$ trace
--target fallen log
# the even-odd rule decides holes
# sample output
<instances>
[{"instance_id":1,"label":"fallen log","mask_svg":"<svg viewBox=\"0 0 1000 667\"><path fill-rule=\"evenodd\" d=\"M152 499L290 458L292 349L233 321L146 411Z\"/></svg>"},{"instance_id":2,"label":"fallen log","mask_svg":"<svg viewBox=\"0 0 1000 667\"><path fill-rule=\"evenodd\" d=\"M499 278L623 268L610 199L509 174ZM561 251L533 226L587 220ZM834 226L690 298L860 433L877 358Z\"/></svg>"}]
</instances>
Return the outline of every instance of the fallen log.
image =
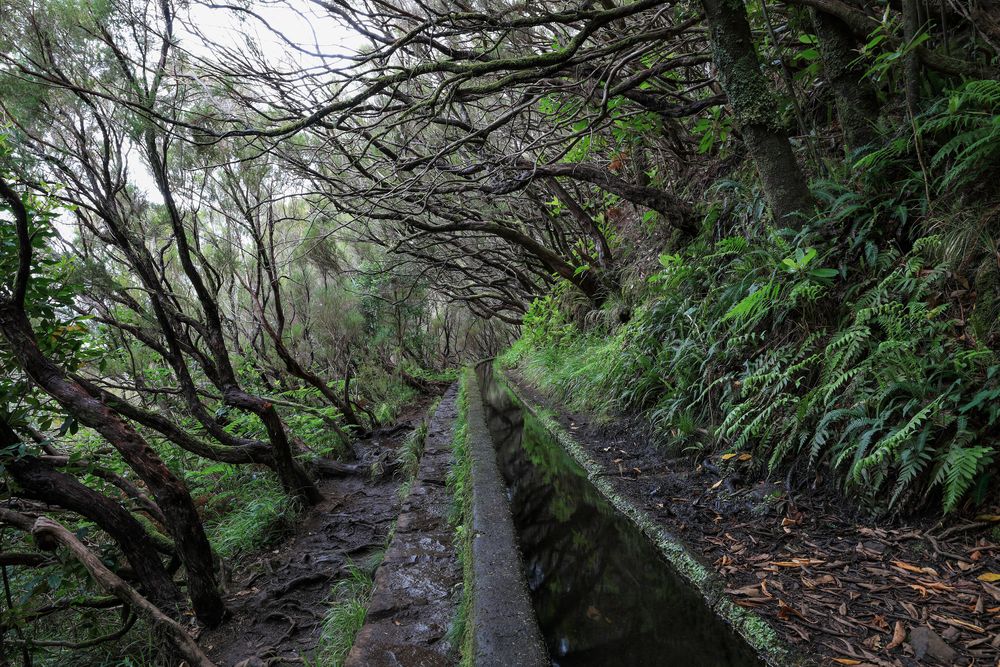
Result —
<instances>
[{"instance_id":1,"label":"fallen log","mask_svg":"<svg viewBox=\"0 0 1000 667\"><path fill-rule=\"evenodd\" d=\"M0 521L30 532L39 548L46 551L53 551L60 546L66 547L88 571L98 585L149 619L177 651L179 656L186 660L192 667L216 667L181 625L172 619L104 565L98 557L71 532L59 523L45 516L39 517L32 522L31 518L19 513L0 508Z\"/></svg>"}]
</instances>

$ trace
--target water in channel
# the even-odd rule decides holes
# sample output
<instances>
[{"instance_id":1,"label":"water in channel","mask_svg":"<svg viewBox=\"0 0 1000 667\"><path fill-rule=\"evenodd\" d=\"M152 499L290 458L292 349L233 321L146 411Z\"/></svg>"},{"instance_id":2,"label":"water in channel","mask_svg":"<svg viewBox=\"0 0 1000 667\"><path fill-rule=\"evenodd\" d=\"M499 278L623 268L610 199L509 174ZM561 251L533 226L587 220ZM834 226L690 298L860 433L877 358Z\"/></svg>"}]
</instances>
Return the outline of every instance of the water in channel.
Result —
<instances>
[{"instance_id":1,"label":"water in channel","mask_svg":"<svg viewBox=\"0 0 1000 667\"><path fill-rule=\"evenodd\" d=\"M652 543L631 522L616 511L591 484L579 466L494 375L486 363L479 368L487 424L497 449L498 461L508 487L514 521L535 611L554 667L598 666L755 667L763 664L751 649L706 607L700 595L678 576Z\"/></svg>"}]
</instances>

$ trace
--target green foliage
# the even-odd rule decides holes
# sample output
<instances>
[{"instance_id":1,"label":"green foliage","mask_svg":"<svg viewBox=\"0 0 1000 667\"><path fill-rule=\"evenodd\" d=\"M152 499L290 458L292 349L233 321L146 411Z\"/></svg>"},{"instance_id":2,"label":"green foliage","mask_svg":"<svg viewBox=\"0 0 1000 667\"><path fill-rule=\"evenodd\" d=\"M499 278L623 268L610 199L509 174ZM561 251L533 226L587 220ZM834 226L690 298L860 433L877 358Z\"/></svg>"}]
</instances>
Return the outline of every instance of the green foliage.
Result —
<instances>
[{"instance_id":1,"label":"green foliage","mask_svg":"<svg viewBox=\"0 0 1000 667\"><path fill-rule=\"evenodd\" d=\"M901 75L899 69L905 58L931 37L926 32L918 33L912 40L905 42L900 39L901 25L898 16L890 16L887 12L881 23L870 33L868 41L860 50L860 59L868 68L865 75L878 83L894 77L897 81Z\"/></svg>"},{"instance_id":2,"label":"green foliage","mask_svg":"<svg viewBox=\"0 0 1000 667\"><path fill-rule=\"evenodd\" d=\"M381 559L377 557L363 567L353 564L349 566L347 577L335 583L330 595L331 605L322 623L316 652L309 664L319 667L340 667L344 662L364 621L373 586L373 573Z\"/></svg>"},{"instance_id":3,"label":"green foliage","mask_svg":"<svg viewBox=\"0 0 1000 667\"><path fill-rule=\"evenodd\" d=\"M423 454L427 435L429 422L440 403L440 399L436 399L429 407L426 415L415 429L408 434L404 442L397 451L397 462L404 481L398 489L398 495L402 500L408 496L419 469L420 460Z\"/></svg>"},{"instance_id":4,"label":"green foliage","mask_svg":"<svg viewBox=\"0 0 1000 667\"><path fill-rule=\"evenodd\" d=\"M995 170L1000 162L1000 81L992 80L969 81L936 103L925 113L919 126L920 134L926 139L943 139L931 158L930 166L937 176L936 183L940 192L952 191L970 183L983 174Z\"/></svg>"},{"instance_id":5,"label":"green foliage","mask_svg":"<svg viewBox=\"0 0 1000 667\"><path fill-rule=\"evenodd\" d=\"M471 458L467 436L468 426L468 402L466 390L467 383L476 381L469 368L462 374L457 401L457 417L455 422L452 448L453 458L446 483L452 495L452 505L449 516L449 521L455 532L455 542L463 574L462 592L456 615L448 631L448 641L459 648L461 666L466 667L471 666L473 658L472 646L473 630L471 618L473 587L471 490Z\"/></svg>"},{"instance_id":6,"label":"green foliage","mask_svg":"<svg viewBox=\"0 0 1000 667\"><path fill-rule=\"evenodd\" d=\"M185 476L196 502L203 505L206 531L217 553L226 559L237 559L249 555L273 544L286 534L299 514L301 508L284 492L273 473L225 464L217 463L201 467L189 466L185 471Z\"/></svg>"},{"instance_id":7,"label":"green foliage","mask_svg":"<svg viewBox=\"0 0 1000 667\"><path fill-rule=\"evenodd\" d=\"M733 130L733 123L732 116L726 113L720 108L713 108L708 113L697 120L691 128L692 132L699 137L698 144L698 153L709 153L718 147L720 154L724 154L727 142Z\"/></svg>"},{"instance_id":8,"label":"green foliage","mask_svg":"<svg viewBox=\"0 0 1000 667\"><path fill-rule=\"evenodd\" d=\"M693 451L749 451L770 471L797 459L830 469L850 493L877 511L913 508L935 496L945 512L955 511L966 497L977 503L993 477L997 449L985 435L994 431L1000 417L991 397L1000 396L997 353L956 336L955 313L941 299L954 277L938 236L919 239L907 253L891 248L880 252L869 222L895 215L895 209L876 202L874 209L852 196L832 196L830 212L797 235L779 230L694 244L681 252L660 257L662 270L650 279L646 302L627 324L614 330L583 330L562 320L549 300L536 301L523 336L501 362L518 365L529 379L555 392L573 408L603 411L643 410L669 445ZM818 232L831 225L856 229L859 235L844 244Z\"/></svg>"}]
</instances>

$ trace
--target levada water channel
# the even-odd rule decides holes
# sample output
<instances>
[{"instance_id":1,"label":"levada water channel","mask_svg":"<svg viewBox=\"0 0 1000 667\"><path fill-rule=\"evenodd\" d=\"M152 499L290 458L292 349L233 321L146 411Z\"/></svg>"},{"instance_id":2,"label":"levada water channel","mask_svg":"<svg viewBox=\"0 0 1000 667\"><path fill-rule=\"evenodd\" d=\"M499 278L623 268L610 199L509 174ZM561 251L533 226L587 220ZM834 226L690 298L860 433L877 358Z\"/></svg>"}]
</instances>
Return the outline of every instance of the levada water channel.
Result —
<instances>
[{"instance_id":1,"label":"levada water channel","mask_svg":"<svg viewBox=\"0 0 1000 667\"><path fill-rule=\"evenodd\" d=\"M494 374L489 363L478 367L488 427L497 449L499 466L506 483L528 584L540 627L554 667L613 666L739 667L764 665L750 648L707 607L700 595L681 579L650 540L612 506L590 482L581 468Z\"/></svg>"}]
</instances>

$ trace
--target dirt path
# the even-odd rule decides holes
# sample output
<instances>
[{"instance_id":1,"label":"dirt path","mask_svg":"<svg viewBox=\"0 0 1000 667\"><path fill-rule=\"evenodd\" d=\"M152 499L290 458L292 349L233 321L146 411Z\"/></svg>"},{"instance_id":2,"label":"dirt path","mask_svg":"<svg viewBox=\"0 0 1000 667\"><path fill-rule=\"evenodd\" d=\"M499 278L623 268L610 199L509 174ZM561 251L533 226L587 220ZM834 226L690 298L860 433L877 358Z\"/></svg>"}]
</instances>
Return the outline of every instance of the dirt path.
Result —
<instances>
[{"instance_id":1,"label":"dirt path","mask_svg":"<svg viewBox=\"0 0 1000 667\"><path fill-rule=\"evenodd\" d=\"M992 522L954 519L944 527L928 521L905 524L857 516L837 492L812 487L812 478L751 482L747 462L712 457L694 465L689 458L671 459L655 447L653 437L640 422L617 421L600 426L589 415L568 413L515 375L520 389L536 403L553 409L557 420L605 467L616 491L659 520L668 531L679 536L726 580L728 594L739 604L761 613L784 639L820 664L901 667L931 665L1000 667L1000 584L989 582L1000 569L1000 545L990 539ZM1000 507L983 511L986 515L998 515Z\"/></svg>"},{"instance_id":2,"label":"dirt path","mask_svg":"<svg viewBox=\"0 0 1000 667\"><path fill-rule=\"evenodd\" d=\"M458 605L462 573L453 543L454 531L447 520L452 501L446 482L452 457L453 428L457 412L457 383L445 395L430 424L418 472L401 512L392 542L376 575L374 589L365 622L345 663L349 667L443 667L457 663L457 652L448 640L447 635Z\"/></svg>"},{"instance_id":3,"label":"dirt path","mask_svg":"<svg viewBox=\"0 0 1000 667\"><path fill-rule=\"evenodd\" d=\"M240 570L228 587L227 604L234 616L220 627L202 634L198 642L220 666L271 667L304 663L316 647L332 584L346 574L349 564L362 562L384 547L391 527L401 507L396 493L400 482L390 475L373 482L366 476L358 475L344 478L324 480L320 486L325 499L305 514L291 537L280 545L260 554ZM424 413L430 398L412 407L389 433L362 442L366 458L396 450Z\"/></svg>"}]
</instances>

